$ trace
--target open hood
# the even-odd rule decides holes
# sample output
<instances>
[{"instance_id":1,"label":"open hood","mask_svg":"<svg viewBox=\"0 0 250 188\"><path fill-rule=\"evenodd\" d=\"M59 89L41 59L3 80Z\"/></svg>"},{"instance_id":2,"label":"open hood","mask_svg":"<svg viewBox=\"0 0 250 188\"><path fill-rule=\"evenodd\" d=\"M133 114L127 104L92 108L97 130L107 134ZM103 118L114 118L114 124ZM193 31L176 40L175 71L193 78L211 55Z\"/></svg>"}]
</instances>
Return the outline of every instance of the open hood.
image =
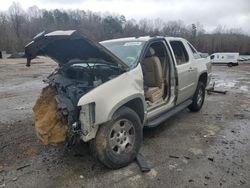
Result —
<instances>
[{"instance_id":1,"label":"open hood","mask_svg":"<svg viewBox=\"0 0 250 188\"><path fill-rule=\"evenodd\" d=\"M127 65L109 51L104 47L99 44L92 41L88 39L85 36L81 35L74 30L69 30L67 31L56 31L46 34L43 32L34 37L33 41L25 46L25 54L27 58L27 62L26 66L30 66L31 60L40 55L49 57L55 60L60 66L63 65L70 64L70 60L76 59L83 60L95 59L99 59L101 63L104 63L122 67L124 70L128 70L129 68Z\"/></svg>"}]
</instances>

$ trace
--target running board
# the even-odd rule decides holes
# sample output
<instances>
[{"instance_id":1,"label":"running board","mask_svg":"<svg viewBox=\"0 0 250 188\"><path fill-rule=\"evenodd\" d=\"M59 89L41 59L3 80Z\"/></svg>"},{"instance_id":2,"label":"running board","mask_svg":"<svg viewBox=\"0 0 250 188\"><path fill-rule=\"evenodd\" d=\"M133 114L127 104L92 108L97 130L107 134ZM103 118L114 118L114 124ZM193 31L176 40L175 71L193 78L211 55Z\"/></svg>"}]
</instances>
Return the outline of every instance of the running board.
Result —
<instances>
[{"instance_id":1,"label":"running board","mask_svg":"<svg viewBox=\"0 0 250 188\"><path fill-rule=\"evenodd\" d=\"M157 126L171 117L177 113L181 111L187 107L192 103L192 100L188 100L184 102L163 113L155 118L149 119L145 126L145 127L149 127L150 128L155 127Z\"/></svg>"}]
</instances>

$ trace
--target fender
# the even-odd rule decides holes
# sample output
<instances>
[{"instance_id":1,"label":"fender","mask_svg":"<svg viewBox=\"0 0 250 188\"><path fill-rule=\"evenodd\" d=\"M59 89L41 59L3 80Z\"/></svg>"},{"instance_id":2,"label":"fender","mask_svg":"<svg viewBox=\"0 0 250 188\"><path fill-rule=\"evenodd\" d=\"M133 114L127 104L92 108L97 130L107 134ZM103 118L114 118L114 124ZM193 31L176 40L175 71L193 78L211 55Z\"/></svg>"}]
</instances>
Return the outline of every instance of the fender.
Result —
<instances>
[{"instance_id":1,"label":"fender","mask_svg":"<svg viewBox=\"0 0 250 188\"><path fill-rule=\"evenodd\" d=\"M143 105L144 113L144 119L143 123L144 122L146 117L145 113L146 115L146 110L145 97L139 94L135 94L133 95L132 95L123 99L115 105L111 111L108 116L109 121L110 120L115 112L121 107L130 101L134 100L132 99L138 99L138 97L141 101Z\"/></svg>"},{"instance_id":2,"label":"fender","mask_svg":"<svg viewBox=\"0 0 250 188\"><path fill-rule=\"evenodd\" d=\"M91 103L95 103L95 121L93 127L95 127L94 134L91 134L91 136L88 140L94 137L99 125L108 121L111 120L113 113L122 105L131 100L135 98L140 98L143 102L143 107L146 112L146 106L144 97L143 76L141 67L140 63L136 68L124 73L117 77L95 88L84 95L79 99L78 106L83 106Z\"/></svg>"},{"instance_id":3,"label":"fender","mask_svg":"<svg viewBox=\"0 0 250 188\"><path fill-rule=\"evenodd\" d=\"M207 81L206 85L208 85L210 81L211 77L211 67L210 67L211 65L210 60L207 58L204 58L196 60L197 61L196 63L197 73L198 71L197 78L196 86L195 88L197 87L198 83L198 81L200 77L203 73L206 73L207 75Z\"/></svg>"}]
</instances>

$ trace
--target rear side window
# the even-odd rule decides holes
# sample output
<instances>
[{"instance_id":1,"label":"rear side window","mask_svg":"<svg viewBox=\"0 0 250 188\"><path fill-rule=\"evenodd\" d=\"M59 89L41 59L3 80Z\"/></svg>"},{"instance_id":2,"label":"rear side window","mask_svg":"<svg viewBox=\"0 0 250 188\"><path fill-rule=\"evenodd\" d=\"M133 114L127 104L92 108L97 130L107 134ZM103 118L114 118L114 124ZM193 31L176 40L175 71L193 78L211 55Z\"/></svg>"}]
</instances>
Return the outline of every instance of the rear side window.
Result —
<instances>
[{"instance_id":1,"label":"rear side window","mask_svg":"<svg viewBox=\"0 0 250 188\"><path fill-rule=\"evenodd\" d=\"M176 60L177 65L179 65L187 63L189 59L187 52L182 42L180 41L170 41L170 44L174 52L174 53Z\"/></svg>"},{"instance_id":2,"label":"rear side window","mask_svg":"<svg viewBox=\"0 0 250 188\"><path fill-rule=\"evenodd\" d=\"M216 56L212 55L210 57L211 60L215 58L214 57Z\"/></svg>"},{"instance_id":3,"label":"rear side window","mask_svg":"<svg viewBox=\"0 0 250 188\"><path fill-rule=\"evenodd\" d=\"M192 52L193 53L197 53L197 52L194 48L193 46L190 45L192 44L188 43L188 45L190 48Z\"/></svg>"},{"instance_id":4,"label":"rear side window","mask_svg":"<svg viewBox=\"0 0 250 188\"><path fill-rule=\"evenodd\" d=\"M201 56L193 46L189 43L187 43L193 54L194 59L198 59L202 57Z\"/></svg>"}]
</instances>

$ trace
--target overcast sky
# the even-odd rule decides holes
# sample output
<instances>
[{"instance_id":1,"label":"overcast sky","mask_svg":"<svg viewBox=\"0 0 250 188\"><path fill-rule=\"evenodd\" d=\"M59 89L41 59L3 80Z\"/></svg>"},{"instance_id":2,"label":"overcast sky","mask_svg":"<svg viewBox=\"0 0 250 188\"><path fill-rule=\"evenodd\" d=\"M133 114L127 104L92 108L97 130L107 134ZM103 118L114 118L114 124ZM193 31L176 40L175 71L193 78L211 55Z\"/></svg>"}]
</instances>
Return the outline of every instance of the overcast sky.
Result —
<instances>
[{"instance_id":1,"label":"overcast sky","mask_svg":"<svg viewBox=\"0 0 250 188\"><path fill-rule=\"evenodd\" d=\"M149 19L160 18L164 21L175 20L182 20L186 24L188 24L200 22L206 30L211 31L218 25L224 26L228 28L240 28L250 36L250 0L15 0L19 1L24 9L34 5L38 6L39 8L52 9L58 8L69 9L76 9L91 10L97 12L108 12L121 14L125 15L127 19L132 18L138 19L145 18ZM0 0L0 10L7 10L12 2L11 0Z\"/></svg>"}]
</instances>

